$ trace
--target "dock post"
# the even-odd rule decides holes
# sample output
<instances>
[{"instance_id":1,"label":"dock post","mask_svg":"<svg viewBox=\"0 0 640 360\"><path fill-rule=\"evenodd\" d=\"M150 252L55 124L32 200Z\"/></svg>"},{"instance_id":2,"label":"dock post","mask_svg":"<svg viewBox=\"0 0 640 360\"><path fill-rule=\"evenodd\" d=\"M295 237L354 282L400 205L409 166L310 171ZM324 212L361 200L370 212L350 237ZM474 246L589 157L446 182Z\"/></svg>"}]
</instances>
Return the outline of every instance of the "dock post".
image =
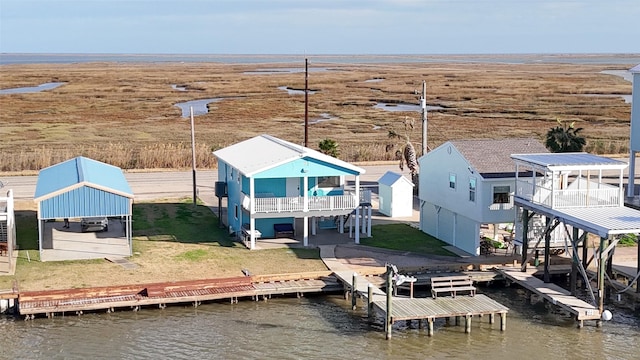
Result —
<instances>
[{"instance_id":1,"label":"dock post","mask_svg":"<svg viewBox=\"0 0 640 360\"><path fill-rule=\"evenodd\" d=\"M465 315L465 333L471 333L471 324L472 316L468 314L469 315Z\"/></svg>"},{"instance_id":2,"label":"dock post","mask_svg":"<svg viewBox=\"0 0 640 360\"><path fill-rule=\"evenodd\" d=\"M506 317L507 313L504 313L504 312L500 314L501 320L500 329L501 331L505 331L506 329Z\"/></svg>"},{"instance_id":3,"label":"dock post","mask_svg":"<svg viewBox=\"0 0 640 360\"><path fill-rule=\"evenodd\" d=\"M392 271L390 267L387 267L387 275L386 288L387 296L386 313L385 322L386 338L387 340L391 339L392 333L392 318L391 314L392 310Z\"/></svg>"},{"instance_id":4,"label":"dock post","mask_svg":"<svg viewBox=\"0 0 640 360\"><path fill-rule=\"evenodd\" d=\"M523 209L523 213L522 217L523 221L522 246L523 246L522 251L522 260L521 271L525 272L527 269L528 244L529 221L528 209Z\"/></svg>"},{"instance_id":5,"label":"dock post","mask_svg":"<svg viewBox=\"0 0 640 360\"><path fill-rule=\"evenodd\" d=\"M427 319L428 323L428 336L433 336L434 332L434 320L433 318L429 318Z\"/></svg>"},{"instance_id":6,"label":"dock post","mask_svg":"<svg viewBox=\"0 0 640 360\"><path fill-rule=\"evenodd\" d=\"M352 276L351 298L351 300L352 310L356 310L356 301L357 293L356 289L357 285L357 274L355 271Z\"/></svg>"},{"instance_id":7,"label":"dock post","mask_svg":"<svg viewBox=\"0 0 640 360\"><path fill-rule=\"evenodd\" d=\"M493 313L492 312L489 316L489 322L490 324L494 324L495 322L495 314Z\"/></svg>"},{"instance_id":8,"label":"dock post","mask_svg":"<svg viewBox=\"0 0 640 360\"><path fill-rule=\"evenodd\" d=\"M368 315L369 320L371 320L373 317L373 286L370 282L368 285L367 303Z\"/></svg>"},{"instance_id":9,"label":"dock post","mask_svg":"<svg viewBox=\"0 0 640 360\"><path fill-rule=\"evenodd\" d=\"M418 329L422 329L423 327L423 319L418 319Z\"/></svg>"}]
</instances>

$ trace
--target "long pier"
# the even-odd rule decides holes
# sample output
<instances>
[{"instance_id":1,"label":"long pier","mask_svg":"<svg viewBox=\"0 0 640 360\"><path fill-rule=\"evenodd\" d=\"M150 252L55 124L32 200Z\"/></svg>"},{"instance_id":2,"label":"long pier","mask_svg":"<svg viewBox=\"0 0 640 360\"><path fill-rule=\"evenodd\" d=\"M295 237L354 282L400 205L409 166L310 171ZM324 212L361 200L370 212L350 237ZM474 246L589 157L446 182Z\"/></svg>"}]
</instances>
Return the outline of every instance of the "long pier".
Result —
<instances>
[{"instance_id":1,"label":"long pier","mask_svg":"<svg viewBox=\"0 0 640 360\"><path fill-rule=\"evenodd\" d=\"M524 272L516 268L503 267L496 270L511 281L542 297L547 301L559 307L572 314L579 323L579 327L582 327L584 320L601 320L601 315L597 307L584 301L572 296L570 292L555 284L551 283L546 283L533 275L538 270L528 270Z\"/></svg>"},{"instance_id":2,"label":"long pier","mask_svg":"<svg viewBox=\"0 0 640 360\"><path fill-rule=\"evenodd\" d=\"M506 315L509 309L484 295L448 297L428 298L420 298L391 296L370 282L367 278L350 269L335 259L333 246L320 246L321 257L329 269L333 270L333 274L346 288L345 294L350 293L353 307L355 308L357 296L366 300L370 319L374 312L382 315L385 319L385 327L387 340L391 337L391 330L393 323L404 320L408 321L417 320L420 328L424 319L428 322L428 336L434 336L434 320L438 318L445 318L448 322L451 317L455 318L457 324L459 318L464 317L465 321L465 333L471 333L471 320L473 316L480 316L489 315L489 321L492 325L495 320L495 314L500 314L500 327L502 331L506 330Z\"/></svg>"},{"instance_id":3,"label":"long pier","mask_svg":"<svg viewBox=\"0 0 640 360\"><path fill-rule=\"evenodd\" d=\"M257 301L261 298L265 300L274 295L295 295L299 297L306 293L338 292L343 288L332 276L330 272L314 272L305 274L264 276L250 276L203 280L106 287L27 292L21 291L18 296L18 313L25 316L29 320L40 314L52 317L59 313L72 313L81 314L85 311L94 311L105 310L110 313L116 309L129 308L136 311L145 306L157 306L162 309L168 304L190 303L198 307L202 302L227 299L232 303L236 303L239 298L251 298Z\"/></svg>"}]
</instances>

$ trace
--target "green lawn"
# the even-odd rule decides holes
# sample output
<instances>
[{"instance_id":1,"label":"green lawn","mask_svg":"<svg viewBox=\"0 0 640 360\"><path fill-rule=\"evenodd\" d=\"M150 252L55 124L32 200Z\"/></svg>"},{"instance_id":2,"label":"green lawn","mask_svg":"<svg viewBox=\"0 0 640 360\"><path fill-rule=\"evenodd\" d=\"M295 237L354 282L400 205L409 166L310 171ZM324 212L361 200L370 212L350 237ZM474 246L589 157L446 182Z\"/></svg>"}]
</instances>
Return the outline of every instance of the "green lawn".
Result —
<instances>
[{"instance_id":1,"label":"green lawn","mask_svg":"<svg viewBox=\"0 0 640 360\"><path fill-rule=\"evenodd\" d=\"M413 252L417 254L451 256L457 256L442 247L448 245L444 242L406 224L398 223L399 224L379 225L372 226L372 238L361 238L360 242L364 245L389 249Z\"/></svg>"}]
</instances>

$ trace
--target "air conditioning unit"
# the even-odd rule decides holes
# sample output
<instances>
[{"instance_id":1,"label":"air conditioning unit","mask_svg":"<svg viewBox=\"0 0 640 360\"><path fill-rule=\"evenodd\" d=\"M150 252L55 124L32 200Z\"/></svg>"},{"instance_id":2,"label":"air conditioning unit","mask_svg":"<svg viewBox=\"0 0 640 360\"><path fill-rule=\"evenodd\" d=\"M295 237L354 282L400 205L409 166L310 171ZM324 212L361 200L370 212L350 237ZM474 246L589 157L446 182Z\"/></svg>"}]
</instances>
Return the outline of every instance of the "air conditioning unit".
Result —
<instances>
[{"instance_id":1,"label":"air conditioning unit","mask_svg":"<svg viewBox=\"0 0 640 360\"><path fill-rule=\"evenodd\" d=\"M219 181L215 183L215 196L220 198L223 197L228 197L228 187L226 182L221 182Z\"/></svg>"}]
</instances>

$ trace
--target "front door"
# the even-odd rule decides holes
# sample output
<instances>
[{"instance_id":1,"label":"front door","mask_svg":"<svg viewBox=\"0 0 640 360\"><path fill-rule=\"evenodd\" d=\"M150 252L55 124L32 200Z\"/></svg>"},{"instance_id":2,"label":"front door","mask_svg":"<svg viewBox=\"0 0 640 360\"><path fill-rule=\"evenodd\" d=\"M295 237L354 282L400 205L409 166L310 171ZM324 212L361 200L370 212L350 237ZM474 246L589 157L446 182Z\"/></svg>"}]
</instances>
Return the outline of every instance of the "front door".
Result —
<instances>
[{"instance_id":1,"label":"front door","mask_svg":"<svg viewBox=\"0 0 640 360\"><path fill-rule=\"evenodd\" d=\"M300 189L299 191L300 183L300 179L298 178L286 178L286 196L289 197L296 197L300 196Z\"/></svg>"}]
</instances>

